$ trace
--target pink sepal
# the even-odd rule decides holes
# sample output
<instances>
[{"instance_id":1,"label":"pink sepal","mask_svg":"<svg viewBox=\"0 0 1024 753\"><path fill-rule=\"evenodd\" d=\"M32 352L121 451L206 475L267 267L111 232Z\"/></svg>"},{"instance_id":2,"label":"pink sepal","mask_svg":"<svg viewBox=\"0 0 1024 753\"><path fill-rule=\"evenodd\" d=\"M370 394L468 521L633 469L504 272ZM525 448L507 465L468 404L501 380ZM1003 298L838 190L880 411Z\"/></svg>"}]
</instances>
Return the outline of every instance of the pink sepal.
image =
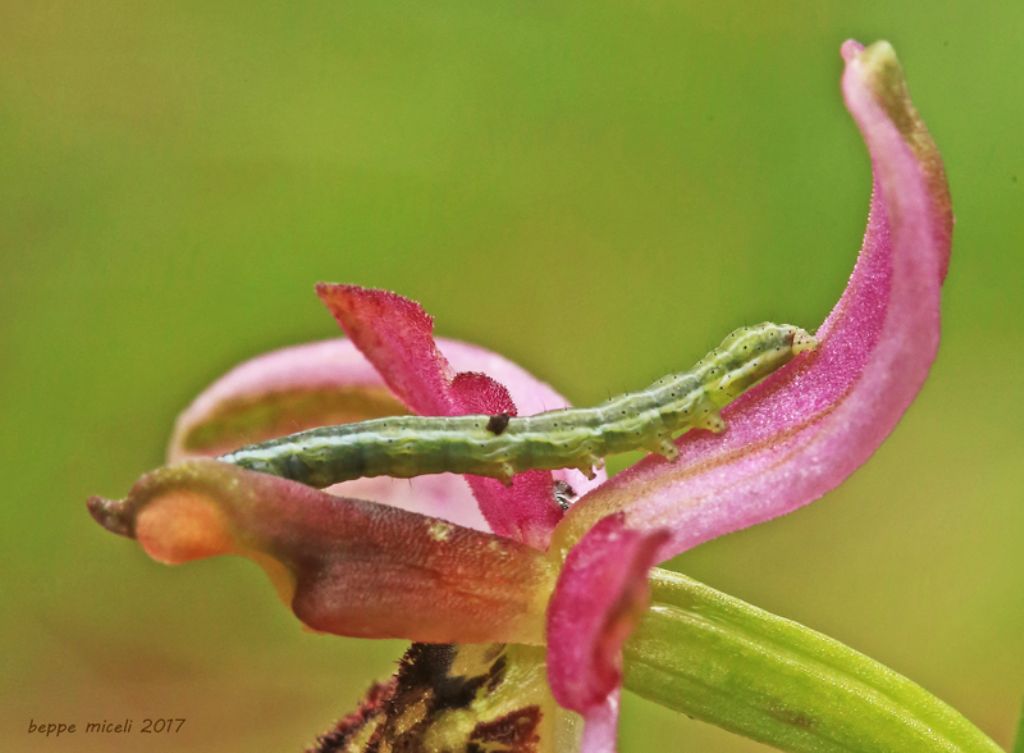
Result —
<instances>
[{"instance_id":1,"label":"pink sepal","mask_svg":"<svg viewBox=\"0 0 1024 753\"><path fill-rule=\"evenodd\" d=\"M843 93L871 154L875 180L868 225L860 256L844 294L817 333L819 350L799 357L723 411L729 429L723 434L690 433L679 442L680 456L674 463L649 458L590 494L573 508L557 535L562 545L569 545L599 519L615 511L627 511L629 526L640 529L670 528L672 535L658 553L661 561L712 538L782 515L810 502L837 486L872 454L890 432L919 391L936 353L939 337L940 286L948 257L953 218L938 152L908 98L899 66L889 44L882 42L865 49L852 42L844 46Z\"/></svg>"}]
</instances>

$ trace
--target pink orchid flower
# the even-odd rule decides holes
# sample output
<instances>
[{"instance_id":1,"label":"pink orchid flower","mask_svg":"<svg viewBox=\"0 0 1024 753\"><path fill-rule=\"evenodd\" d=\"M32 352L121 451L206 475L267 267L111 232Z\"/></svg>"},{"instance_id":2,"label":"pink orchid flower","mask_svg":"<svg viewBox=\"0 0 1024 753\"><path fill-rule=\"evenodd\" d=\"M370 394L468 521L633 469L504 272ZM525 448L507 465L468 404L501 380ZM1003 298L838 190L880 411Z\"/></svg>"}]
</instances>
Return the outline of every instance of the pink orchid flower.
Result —
<instances>
[{"instance_id":1,"label":"pink orchid flower","mask_svg":"<svg viewBox=\"0 0 1024 753\"><path fill-rule=\"evenodd\" d=\"M852 41L844 45L843 95L870 152L874 177L869 222L860 255L845 292L818 331L819 349L797 358L724 409L728 430L719 435L697 430L678 438L679 457L672 462L653 456L613 478L588 479L575 470L522 473L508 487L492 479L443 475L404 480L363 478L324 491L220 463L205 457L300 429L410 411L426 415L529 413L566 406L560 394L502 357L476 346L432 337L433 322L418 304L389 292L322 283L316 290L349 337L272 352L239 366L207 389L180 417L169 451L173 464L144 476L123 501L90 499L90 511L106 528L136 538L151 558L172 564L230 552L249 557L267 571L285 602L311 629L348 636L402 638L426 644L465 644L459 652L445 645L415 646L393 683L373 689L364 707L321 741L321 750L359 749L373 739L393 744L414 729L422 749L484 749L499 742L511 750L566 749L575 712L585 720L579 745L589 753L614 750L623 645L647 606L649 568L709 539L788 513L833 489L868 458L888 435L921 387L938 347L940 290L949 255L953 215L938 153L908 97L900 68L887 43L864 48ZM551 497L555 480L565 481L580 495L566 514ZM484 689L491 693L486 710L463 714Z\"/></svg>"}]
</instances>

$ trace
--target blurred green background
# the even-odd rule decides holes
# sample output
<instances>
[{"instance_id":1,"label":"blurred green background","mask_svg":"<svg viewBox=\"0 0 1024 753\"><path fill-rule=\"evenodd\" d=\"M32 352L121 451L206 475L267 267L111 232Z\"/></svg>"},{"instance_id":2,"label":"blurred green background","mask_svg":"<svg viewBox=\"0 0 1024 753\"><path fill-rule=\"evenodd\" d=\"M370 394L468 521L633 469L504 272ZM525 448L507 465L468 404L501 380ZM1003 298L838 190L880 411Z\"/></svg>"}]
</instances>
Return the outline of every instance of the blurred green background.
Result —
<instances>
[{"instance_id":1,"label":"blurred green background","mask_svg":"<svg viewBox=\"0 0 1024 753\"><path fill-rule=\"evenodd\" d=\"M839 638L922 683L1007 746L1024 689L1024 407L1020 386L1024 220L1020 3L763 3L581 2L87 3L42 1L0 4L0 337L5 489L3 493L0 746L5 750L139 751L139 738L34 740L23 733L29 721L85 721L151 716L188 717L180 735L144 742L155 751L298 751L351 706L370 682L389 673L403 645L311 636L277 603L263 575L249 563L229 558L166 569L92 523L82 503L89 494L122 495L141 472L159 464L174 416L200 389L235 363L269 348L334 335L336 328L311 291L319 279L391 288L423 302L444 334L480 342L511 356L584 405L689 364L734 326L769 318L816 326L842 290L862 234L869 189L868 159L838 95L841 41L890 39L904 62L914 98L944 153L959 222L945 298L943 349L926 389L883 450L838 491L795 515L705 545L670 564L710 584ZM627 696L622 719L622 750L760 751L765 748Z\"/></svg>"}]
</instances>

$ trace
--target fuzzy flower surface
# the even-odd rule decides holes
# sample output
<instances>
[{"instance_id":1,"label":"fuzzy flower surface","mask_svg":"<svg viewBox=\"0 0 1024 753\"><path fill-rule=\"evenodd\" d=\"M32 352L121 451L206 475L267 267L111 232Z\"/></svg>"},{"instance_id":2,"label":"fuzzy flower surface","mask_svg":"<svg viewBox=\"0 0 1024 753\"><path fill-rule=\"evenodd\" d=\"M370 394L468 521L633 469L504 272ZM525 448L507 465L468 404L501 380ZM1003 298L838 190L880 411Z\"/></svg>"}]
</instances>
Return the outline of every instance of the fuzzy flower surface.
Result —
<instances>
[{"instance_id":1,"label":"fuzzy flower surface","mask_svg":"<svg viewBox=\"0 0 1024 753\"><path fill-rule=\"evenodd\" d=\"M442 475L406 479L361 479L320 490L211 459L238 446L309 428L408 412L424 415L529 414L567 405L559 393L504 358L477 346L433 337L433 321L418 304L393 293L347 285L320 284L316 291L346 333L345 338L286 348L244 363L206 389L180 417L169 450L169 465L143 476L124 500L91 499L90 511L105 528L136 539L150 557L170 565L222 554L245 555L263 568L294 615L314 630L346 636L407 639L415 642L395 679L372 689L363 707L318 742L318 750L612 751L615 747L623 647L648 606L650 568L704 541L783 515L826 494L866 461L894 427L922 385L938 348L940 290L948 262L953 221L943 168L933 143L910 101L891 46L845 43L842 92L872 157L873 187L867 233L846 290L817 332L818 349L801 355L725 408L726 432L692 431L675 440L680 454L673 462L653 455L613 478L587 478L575 470L522 472L508 486L489 478ZM558 481L577 494L567 512L552 498Z\"/></svg>"}]
</instances>

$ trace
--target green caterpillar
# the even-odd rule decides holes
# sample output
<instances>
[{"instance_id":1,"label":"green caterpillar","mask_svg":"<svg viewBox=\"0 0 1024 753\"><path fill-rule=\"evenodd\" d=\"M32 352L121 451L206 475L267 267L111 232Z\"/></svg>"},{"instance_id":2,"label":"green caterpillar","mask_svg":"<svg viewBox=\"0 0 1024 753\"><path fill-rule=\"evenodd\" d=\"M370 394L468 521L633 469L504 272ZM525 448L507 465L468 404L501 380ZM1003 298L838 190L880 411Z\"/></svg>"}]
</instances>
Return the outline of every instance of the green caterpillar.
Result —
<instances>
[{"instance_id":1,"label":"green caterpillar","mask_svg":"<svg viewBox=\"0 0 1024 753\"><path fill-rule=\"evenodd\" d=\"M749 387L802 352L817 347L815 338L796 326L765 323L735 330L690 371L664 377L643 391L618 396L590 409L567 408L517 418L506 414L445 417L398 416L317 428L242 448L219 457L222 461L322 488L345 480L380 475L405 478L443 472L465 473L498 478L508 483L516 473L531 469L576 468L590 476L603 456L644 448L673 460L679 452L671 438L694 427L719 432L726 428L718 410Z\"/></svg>"}]
</instances>

